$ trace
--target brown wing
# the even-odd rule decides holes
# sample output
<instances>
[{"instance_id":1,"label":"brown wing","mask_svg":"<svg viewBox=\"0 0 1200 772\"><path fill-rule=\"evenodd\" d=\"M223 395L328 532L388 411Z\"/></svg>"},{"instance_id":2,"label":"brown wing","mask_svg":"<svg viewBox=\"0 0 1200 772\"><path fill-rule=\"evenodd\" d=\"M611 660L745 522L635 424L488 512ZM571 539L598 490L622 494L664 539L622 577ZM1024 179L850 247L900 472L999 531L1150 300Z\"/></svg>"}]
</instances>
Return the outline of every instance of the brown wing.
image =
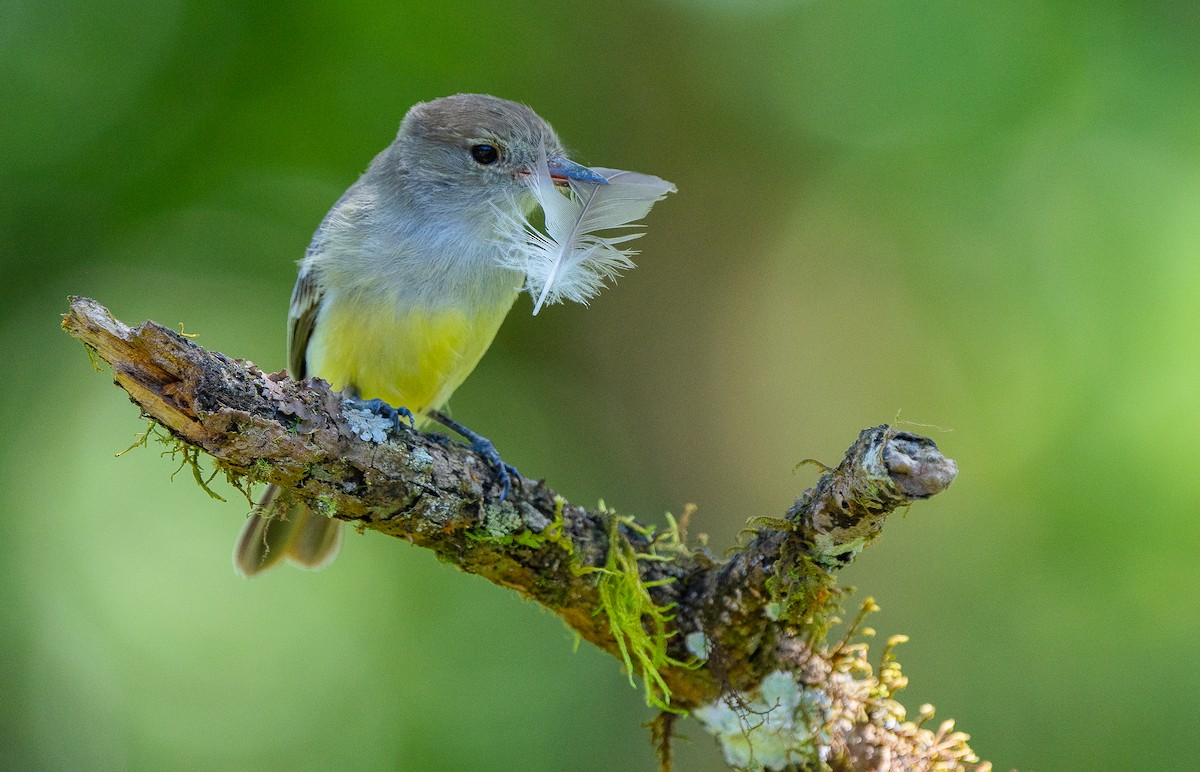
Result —
<instances>
[{"instance_id":1,"label":"brown wing","mask_svg":"<svg viewBox=\"0 0 1200 772\"><path fill-rule=\"evenodd\" d=\"M288 344L288 366L292 377L298 380L306 377L306 353L309 340L316 322L323 293L317 282L313 271L307 262L302 265L292 296L289 313Z\"/></svg>"}]
</instances>

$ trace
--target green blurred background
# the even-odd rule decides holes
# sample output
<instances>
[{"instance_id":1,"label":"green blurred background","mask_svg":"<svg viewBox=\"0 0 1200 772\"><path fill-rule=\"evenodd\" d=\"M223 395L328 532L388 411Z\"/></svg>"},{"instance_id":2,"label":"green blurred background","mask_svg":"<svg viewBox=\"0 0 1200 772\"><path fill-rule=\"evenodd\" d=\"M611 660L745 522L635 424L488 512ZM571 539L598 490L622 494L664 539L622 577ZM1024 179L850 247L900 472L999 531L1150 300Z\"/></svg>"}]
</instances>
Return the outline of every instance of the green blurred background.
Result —
<instances>
[{"instance_id":1,"label":"green blurred background","mask_svg":"<svg viewBox=\"0 0 1200 772\"><path fill-rule=\"evenodd\" d=\"M816 475L800 459L835 461L861 428L897 418L920 424L962 468L952 489L897 520L845 577L884 606L873 626L913 637L898 653L912 682L905 704L935 703L999 769L1169 769L1194 765L1200 700L1199 486L1191 460L1200 413L1200 13L1194 3L1058 4L1031 2L600 2L265 4L139 0L111 3L8 0L0 6L0 349L6 353L0 445L5 534L0 541L0 766L15 769L170 769L653 770L644 705L612 659L573 642L558 619L423 552L374 534L350 539L338 563L318 575L287 569L250 583L234 576L228 555L248 506L210 500L152 448L114 459L145 423L57 325L69 292L94 296L130 323L150 318L200 334L200 343L274 370L285 366L284 318L298 260L323 213L392 136L411 103L459 91L485 91L528 103L551 121L583 162L661 174L681 190L653 211L638 268L587 307L555 305L534 319L524 297L453 406L458 417L495 440L509 461L581 503L598 500L655 521L695 501L694 526L724 550L748 516L779 514ZM722 770L718 752L696 724L684 722L678 769Z\"/></svg>"}]
</instances>

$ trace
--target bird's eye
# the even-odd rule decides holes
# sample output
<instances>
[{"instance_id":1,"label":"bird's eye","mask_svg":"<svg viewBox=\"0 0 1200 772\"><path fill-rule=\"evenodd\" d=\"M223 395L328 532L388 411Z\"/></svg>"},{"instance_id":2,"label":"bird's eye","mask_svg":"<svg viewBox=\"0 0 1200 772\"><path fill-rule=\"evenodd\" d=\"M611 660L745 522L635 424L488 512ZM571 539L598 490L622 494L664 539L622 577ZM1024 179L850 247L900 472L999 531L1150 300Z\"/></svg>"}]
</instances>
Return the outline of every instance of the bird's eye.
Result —
<instances>
[{"instance_id":1,"label":"bird's eye","mask_svg":"<svg viewBox=\"0 0 1200 772\"><path fill-rule=\"evenodd\" d=\"M472 156L475 161L483 165L490 165L494 163L498 160L500 155L499 151L495 146L488 144L479 144L471 146L470 151Z\"/></svg>"}]
</instances>

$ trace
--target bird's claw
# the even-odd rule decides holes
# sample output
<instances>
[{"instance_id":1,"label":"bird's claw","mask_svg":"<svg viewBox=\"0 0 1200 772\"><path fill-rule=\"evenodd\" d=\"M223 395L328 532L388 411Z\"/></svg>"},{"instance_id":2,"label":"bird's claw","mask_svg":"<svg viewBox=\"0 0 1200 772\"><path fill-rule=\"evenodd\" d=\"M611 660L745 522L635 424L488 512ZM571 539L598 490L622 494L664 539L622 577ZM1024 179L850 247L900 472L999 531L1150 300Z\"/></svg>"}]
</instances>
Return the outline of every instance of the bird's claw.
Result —
<instances>
[{"instance_id":1,"label":"bird's claw","mask_svg":"<svg viewBox=\"0 0 1200 772\"><path fill-rule=\"evenodd\" d=\"M410 428L415 428L415 419L411 411L406 407L393 407L377 397L370 400L352 400L356 406L369 411L391 422L395 430L399 431L403 420L407 420Z\"/></svg>"},{"instance_id":2,"label":"bird's claw","mask_svg":"<svg viewBox=\"0 0 1200 772\"><path fill-rule=\"evenodd\" d=\"M504 462L494 445L491 441L468 428L439 410L429 411L429 417L460 435L470 442L470 448L484 459L493 470L501 486L500 501L506 500L511 490L513 481L520 485L523 479L516 468Z\"/></svg>"},{"instance_id":3,"label":"bird's claw","mask_svg":"<svg viewBox=\"0 0 1200 772\"><path fill-rule=\"evenodd\" d=\"M522 481L522 477L517 469L503 460L492 442L486 438L475 435L470 446L473 451L484 458L494 471L501 486L500 501L506 500L511 490L513 481L520 485Z\"/></svg>"}]
</instances>

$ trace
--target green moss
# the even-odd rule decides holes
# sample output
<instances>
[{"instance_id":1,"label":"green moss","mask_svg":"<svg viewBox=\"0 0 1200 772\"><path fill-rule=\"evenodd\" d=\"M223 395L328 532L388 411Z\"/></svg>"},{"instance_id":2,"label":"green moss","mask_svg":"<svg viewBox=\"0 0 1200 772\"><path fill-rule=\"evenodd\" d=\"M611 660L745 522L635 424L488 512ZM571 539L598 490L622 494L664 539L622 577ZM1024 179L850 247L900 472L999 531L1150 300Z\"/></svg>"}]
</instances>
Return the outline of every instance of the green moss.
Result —
<instances>
[{"instance_id":1,"label":"green moss","mask_svg":"<svg viewBox=\"0 0 1200 772\"><path fill-rule=\"evenodd\" d=\"M555 515L553 521L538 533L527 527L518 532L514 528L523 522L510 505L506 510L512 517L499 517L499 510L495 513L489 511L485 520L483 530L468 532L467 538L475 542L484 542L503 547L515 545L537 550L548 544L553 544L561 548L569 556L574 557L575 545L566 534L563 517L564 500L560 497L555 498Z\"/></svg>"},{"instance_id":2,"label":"green moss","mask_svg":"<svg viewBox=\"0 0 1200 772\"><path fill-rule=\"evenodd\" d=\"M136 448L148 446L151 439L165 448L160 454L180 461L179 467L171 475L171 480L186 467L190 469L194 480L210 497L223 502L227 500L211 488L211 484L218 474L223 473L232 486L250 498L249 490L243 482L244 475L219 465L210 473L205 473L201 466L201 460L204 454L201 450L172 435L168 430L156 421L150 419L146 430L136 435L134 443L115 456L120 457Z\"/></svg>"},{"instance_id":3,"label":"green moss","mask_svg":"<svg viewBox=\"0 0 1200 772\"><path fill-rule=\"evenodd\" d=\"M258 458L253 461L248 471L248 476L259 481L265 480L271 472L272 466L270 462L262 458Z\"/></svg>"},{"instance_id":4,"label":"green moss","mask_svg":"<svg viewBox=\"0 0 1200 772\"><path fill-rule=\"evenodd\" d=\"M322 495L308 501L308 506L315 512L327 518L332 518L336 513L337 509L332 497L327 495Z\"/></svg>"},{"instance_id":5,"label":"green moss","mask_svg":"<svg viewBox=\"0 0 1200 772\"><path fill-rule=\"evenodd\" d=\"M793 525L789 520L765 516L756 516L747 520L746 526L737 532L735 544L726 550L726 557L730 557L735 553L747 547L753 538L759 535L763 529L788 531L793 530Z\"/></svg>"},{"instance_id":6,"label":"green moss","mask_svg":"<svg viewBox=\"0 0 1200 772\"><path fill-rule=\"evenodd\" d=\"M189 445L182 441L172 437L168 449L163 451L163 455L170 455L172 459L180 458L180 465L172 475L171 480L186 467L190 469L195 482L211 497L225 503L226 499L217 493L210 487L210 483L220 473L220 469L214 469L211 474L206 477L200 463L201 453L199 449Z\"/></svg>"},{"instance_id":7,"label":"green moss","mask_svg":"<svg viewBox=\"0 0 1200 772\"><path fill-rule=\"evenodd\" d=\"M685 544L681 527L670 512L664 513L669 524L667 529L657 534L654 525L641 525L633 517L620 518L620 523L630 530L644 537L648 544L647 552L635 553L637 560L664 562L670 562L682 555L691 554ZM600 511L604 511L602 501Z\"/></svg>"},{"instance_id":8,"label":"green moss","mask_svg":"<svg viewBox=\"0 0 1200 772\"><path fill-rule=\"evenodd\" d=\"M881 654L878 676L878 688L874 690L872 695L880 699L894 699L896 693L904 689L908 684L908 678L903 675L901 667L895 656L895 649L898 645L909 642L909 636L901 634L890 636Z\"/></svg>"},{"instance_id":9,"label":"green moss","mask_svg":"<svg viewBox=\"0 0 1200 772\"><path fill-rule=\"evenodd\" d=\"M229 485L239 491L251 505L255 503L252 487L252 480L245 475L222 465L221 464L220 469L224 473L226 481Z\"/></svg>"},{"instance_id":10,"label":"green moss","mask_svg":"<svg viewBox=\"0 0 1200 772\"><path fill-rule=\"evenodd\" d=\"M840 608L841 601L847 591L837 586L834 576L810 556L795 551L777 561L774 574L764 582L772 603L768 607L768 613L774 619L785 620L803 628L807 632L810 642L815 644L823 641Z\"/></svg>"},{"instance_id":11,"label":"green moss","mask_svg":"<svg viewBox=\"0 0 1200 772\"><path fill-rule=\"evenodd\" d=\"M575 554L575 544L565 532L563 510L565 501L559 496L555 496L555 511L554 520L538 535L543 542L557 545L572 558Z\"/></svg>"},{"instance_id":12,"label":"green moss","mask_svg":"<svg viewBox=\"0 0 1200 772\"><path fill-rule=\"evenodd\" d=\"M135 434L135 440L129 447L114 455L118 458L135 449L141 447L147 447L150 439L153 435L157 440L166 432L154 419L148 421L147 429L142 432Z\"/></svg>"},{"instance_id":13,"label":"green moss","mask_svg":"<svg viewBox=\"0 0 1200 772\"><path fill-rule=\"evenodd\" d=\"M609 543L605 565L601 567L582 567L576 570L580 575L596 574L600 605L596 613L605 613L632 686L635 672L641 674L647 704L665 711L683 712L670 706L671 692L661 673L662 668L670 666L687 667L692 666L667 656L667 643L674 633L667 631L673 605L658 606L649 593L649 588L668 583L673 579L645 582L640 577L638 559L670 559L652 552L648 555L639 555L620 531L621 524L647 533L630 518L621 518L612 513Z\"/></svg>"},{"instance_id":14,"label":"green moss","mask_svg":"<svg viewBox=\"0 0 1200 772\"><path fill-rule=\"evenodd\" d=\"M788 531L793 530L793 524L789 521L785 519L766 516L758 516L749 519L747 522L747 528L743 529L743 533L748 533L752 535L757 534L758 530L763 528L773 530Z\"/></svg>"}]
</instances>

